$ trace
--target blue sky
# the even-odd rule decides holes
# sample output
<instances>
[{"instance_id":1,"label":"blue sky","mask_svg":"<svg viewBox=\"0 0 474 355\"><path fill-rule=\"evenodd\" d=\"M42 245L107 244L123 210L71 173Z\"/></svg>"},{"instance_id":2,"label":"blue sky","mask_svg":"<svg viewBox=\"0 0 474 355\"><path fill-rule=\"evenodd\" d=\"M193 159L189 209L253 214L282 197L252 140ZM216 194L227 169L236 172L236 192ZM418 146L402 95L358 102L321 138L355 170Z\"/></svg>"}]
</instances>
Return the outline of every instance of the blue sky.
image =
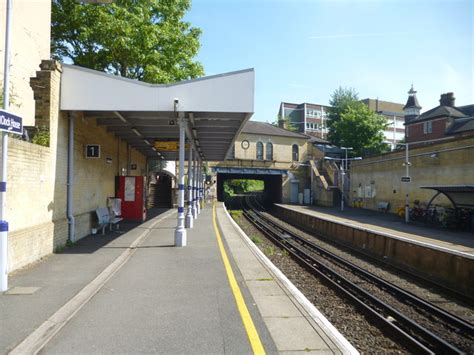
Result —
<instances>
[{"instance_id":1,"label":"blue sky","mask_svg":"<svg viewBox=\"0 0 474 355\"><path fill-rule=\"evenodd\" d=\"M267 0L193 0L191 10L185 18L194 26L202 28L201 49L197 59L203 63L207 75L215 74L254 67L256 72L255 113L252 120L271 121L275 119L280 102L307 102L327 104L332 93L340 86L354 88L362 99L367 97L396 102L405 103L410 85L414 84L423 111L437 106L440 94L451 91L456 95L456 105L474 104L474 0L419 0L367 1Z\"/></svg>"}]
</instances>

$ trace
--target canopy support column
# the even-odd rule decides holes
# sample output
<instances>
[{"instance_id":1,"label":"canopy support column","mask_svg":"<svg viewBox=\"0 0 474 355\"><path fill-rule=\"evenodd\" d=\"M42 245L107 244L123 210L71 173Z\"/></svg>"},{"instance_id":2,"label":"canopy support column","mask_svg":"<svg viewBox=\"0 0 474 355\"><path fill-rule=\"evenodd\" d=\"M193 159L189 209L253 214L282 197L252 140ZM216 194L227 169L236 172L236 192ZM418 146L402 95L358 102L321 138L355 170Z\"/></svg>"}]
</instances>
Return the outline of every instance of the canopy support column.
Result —
<instances>
[{"instance_id":1,"label":"canopy support column","mask_svg":"<svg viewBox=\"0 0 474 355\"><path fill-rule=\"evenodd\" d=\"M194 167L193 164L193 151L192 146L191 144L189 148L188 163L188 175L187 180L188 178L188 184L187 188L188 192L188 205L186 218L185 225L186 223L186 228L193 228L193 219L194 221L193 213L192 208L193 210L193 172Z\"/></svg>"},{"instance_id":2,"label":"canopy support column","mask_svg":"<svg viewBox=\"0 0 474 355\"><path fill-rule=\"evenodd\" d=\"M179 130L179 168L178 191L178 209L177 226L175 230L175 246L186 246L187 239L186 238L185 220L184 211L184 175L185 145L185 133L187 122L181 115L178 120Z\"/></svg>"},{"instance_id":3,"label":"canopy support column","mask_svg":"<svg viewBox=\"0 0 474 355\"><path fill-rule=\"evenodd\" d=\"M203 173L203 162L201 159L200 164L199 172L198 189L198 215L201 211L201 206L203 207L202 201L203 199L203 176L202 171Z\"/></svg>"},{"instance_id":4,"label":"canopy support column","mask_svg":"<svg viewBox=\"0 0 474 355\"><path fill-rule=\"evenodd\" d=\"M193 165L194 171L193 175L192 188L192 210L193 218L196 219L197 217L197 192L198 172L198 164L197 153L194 158Z\"/></svg>"}]
</instances>

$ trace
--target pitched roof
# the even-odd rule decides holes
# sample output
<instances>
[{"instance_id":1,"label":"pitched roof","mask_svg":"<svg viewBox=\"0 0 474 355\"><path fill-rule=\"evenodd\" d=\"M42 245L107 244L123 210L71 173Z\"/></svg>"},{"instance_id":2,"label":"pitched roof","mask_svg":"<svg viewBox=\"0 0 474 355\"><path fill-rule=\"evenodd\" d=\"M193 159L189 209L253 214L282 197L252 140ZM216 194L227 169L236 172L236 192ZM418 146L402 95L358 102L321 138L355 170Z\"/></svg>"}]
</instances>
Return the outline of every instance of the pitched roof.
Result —
<instances>
[{"instance_id":1,"label":"pitched roof","mask_svg":"<svg viewBox=\"0 0 474 355\"><path fill-rule=\"evenodd\" d=\"M474 117L464 117L466 118L461 118L455 119L453 125L448 129L446 133L449 134L453 134L465 132L470 131L474 131Z\"/></svg>"},{"instance_id":2,"label":"pitched roof","mask_svg":"<svg viewBox=\"0 0 474 355\"><path fill-rule=\"evenodd\" d=\"M309 139L309 136L299 133L290 131L268 123L252 121L248 121L240 133L267 135L277 136L290 137L302 139Z\"/></svg>"},{"instance_id":3,"label":"pitched roof","mask_svg":"<svg viewBox=\"0 0 474 355\"><path fill-rule=\"evenodd\" d=\"M465 114L467 115L465 116L474 116L474 104L470 104L472 105L468 105L456 107L457 109Z\"/></svg>"},{"instance_id":4,"label":"pitched roof","mask_svg":"<svg viewBox=\"0 0 474 355\"><path fill-rule=\"evenodd\" d=\"M410 95L407 100L406 104L403 108L403 110L404 110L409 107L415 107L421 109L421 107L416 96L417 95Z\"/></svg>"},{"instance_id":5,"label":"pitched roof","mask_svg":"<svg viewBox=\"0 0 474 355\"><path fill-rule=\"evenodd\" d=\"M444 117L449 116L455 118L459 118L466 117L466 115L455 107L447 106L439 106L427 111L406 123L408 124L415 123L432 119L440 117Z\"/></svg>"}]
</instances>

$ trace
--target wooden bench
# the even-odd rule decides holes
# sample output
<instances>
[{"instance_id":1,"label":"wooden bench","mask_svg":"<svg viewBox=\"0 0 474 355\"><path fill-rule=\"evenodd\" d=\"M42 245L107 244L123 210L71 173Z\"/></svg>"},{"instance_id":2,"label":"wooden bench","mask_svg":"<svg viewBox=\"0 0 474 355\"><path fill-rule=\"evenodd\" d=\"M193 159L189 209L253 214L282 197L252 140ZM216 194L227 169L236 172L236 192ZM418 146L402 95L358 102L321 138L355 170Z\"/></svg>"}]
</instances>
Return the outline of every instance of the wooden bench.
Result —
<instances>
[{"instance_id":1,"label":"wooden bench","mask_svg":"<svg viewBox=\"0 0 474 355\"><path fill-rule=\"evenodd\" d=\"M388 211L390 207L390 203L385 201L381 201L377 203L377 209L380 210L384 212L388 212Z\"/></svg>"},{"instance_id":2,"label":"wooden bench","mask_svg":"<svg viewBox=\"0 0 474 355\"><path fill-rule=\"evenodd\" d=\"M107 208L105 207L101 207L96 209L96 213L98 221L99 227L98 225L98 229L102 229L102 233L104 236L106 228L108 225L109 227L110 232L111 231L114 224L118 225L117 226L117 229L119 229L119 222L123 220L123 218L115 216L115 214Z\"/></svg>"}]
</instances>

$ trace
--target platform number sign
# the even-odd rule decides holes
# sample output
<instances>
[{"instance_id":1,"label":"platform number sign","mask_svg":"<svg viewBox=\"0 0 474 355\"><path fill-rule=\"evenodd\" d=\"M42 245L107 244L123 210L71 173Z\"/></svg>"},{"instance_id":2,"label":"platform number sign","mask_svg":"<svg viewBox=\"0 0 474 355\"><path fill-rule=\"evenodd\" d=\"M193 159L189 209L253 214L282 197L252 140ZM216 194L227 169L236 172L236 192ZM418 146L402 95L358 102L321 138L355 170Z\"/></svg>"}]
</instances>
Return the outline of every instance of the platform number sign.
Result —
<instances>
[{"instance_id":1,"label":"platform number sign","mask_svg":"<svg viewBox=\"0 0 474 355\"><path fill-rule=\"evenodd\" d=\"M100 158L100 145L96 144L90 144L86 145L86 158L95 159L96 159Z\"/></svg>"}]
</instances>

